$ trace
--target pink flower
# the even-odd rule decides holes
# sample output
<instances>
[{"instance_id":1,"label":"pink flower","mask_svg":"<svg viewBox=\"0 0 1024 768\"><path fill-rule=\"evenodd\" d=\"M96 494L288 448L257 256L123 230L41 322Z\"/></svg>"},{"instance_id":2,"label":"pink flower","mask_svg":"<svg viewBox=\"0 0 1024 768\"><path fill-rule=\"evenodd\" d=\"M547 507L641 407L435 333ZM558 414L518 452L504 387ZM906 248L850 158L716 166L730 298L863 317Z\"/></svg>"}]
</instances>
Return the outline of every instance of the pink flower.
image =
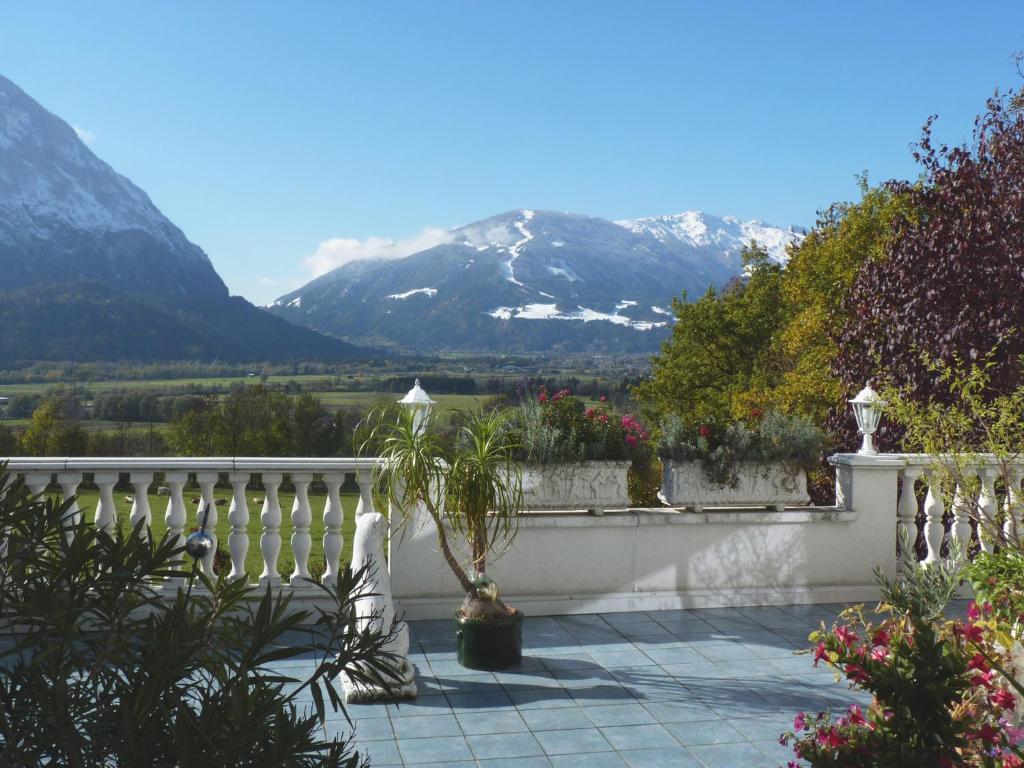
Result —
<instances>
[{"instance_id":1,"label":"pink flower","mask_svg":"<svg viewBox=\"0 0 1024 768\"><path fill-rule=\"evenodd\" d=\"M991 671L987 671L985 672L980 672L974 675L970 680L971 684L975 686L981 686L987 688L993 687L991 681L992 675Z\"/></svg>"},{"instance_id":2,"label":"pink flower","mask_svg":"<svg viewBox=\"0 0 1024 768\"><path fill-rule=\"evenodd\" d=\"M1013 709L1015 704L1015 698L1011 692L1004 689L1002 689L990 695L989 699L992 704L996 705L1005 710Z\"/></svg>"},{"instance_id":3,"label":"pink flower","mask_svg":"<svg viewBox=\"0 0 1024 768\"><path fill-rule=\"evenodd\" d=\"M872 648L871 654L871 658L873 661L881 663L886 661L889 657L889 650L887 647L879 645Z\"/></svg>"},{"instance_id":4,"label":"pink flower","mask_svg":"<svg viewBox=\"0 0 1024 768\"><path fill-rule=\"evenodd\" d=\"M825 644L820 641L815 651L815 656L814 667L817 667L819 662L823 660L828 661L828 656L826 650Z\"/></svg>"},{"instance_id":5,"label":"pink flower","mask_svg":"<svg viewBox=\"0 0 1024 768\"><path fill-rule=\"evenodd\" d=\"M990 669L989 665L983 654L979 653L975 653L969 661L967 665L967 669L975 669L984 672Z\"/></svg>"},{"instance_id":6,"label":"pink flower","mask_svg":"<svg viewBox=\"0 0 1024 768\"><path fill-rule=\"evenodd\" d=\"M539 402L543 403L548 401L548 396L546 391L542 390L539 393L537 398Z\"/></svg>"},{"instance_id":7,"label":"pink flower","mask_svg":"<svg viewBox=\"0 0 1024 768\"><path fill-rule=\"evenodd\" d=\"M1024 761L1019 757L1011 753L1004 753L1002 756L1002 764L1003 768L1022 768L1024 765Z\"/></svg>"},{"instance_id":8,"label":"pink flower","mask_svg":"<svg viewBox=\"0 0 1024 768\"><path fill-rule=\"evenodd\" d=\"M626 443L632 447L636 447L638 441L636 437L632 435L628 435L624 438Z\"/></svg>"},{"instance_id":9,"label":"pink flower","mask_svg":"<svg viewBox=\"0 0 1024 768\"><path fill-rule=\"evenodd\" d=\"M798 713L794 719L794 731L800 731L804 730L806 723L806 717L804 712Z\"/></svg>"},{"instance_id":10,"label":"pink flower","mask_svg":"<svg viewBox=\"0 0 1024 768\"><path fill-rule=\"evenodd\" d=\"M872 645L877 646L888 646L892 637L886 628L883 627L878 629L872 638Z\"/></svg>"},{"instance_id":11,"label":"pink flower","mask_svg":"<svg viewBox=\"0 0 1024 768\"><path fill-rule=\"evenodd\" d=\"M970 622L977 622L981 617L981 612L977 604L974 600L970 600L967 607L967 615Z\"/></svg>"},{"instance_id":12,"label":"pink flower","mask_svg":"<svg viewBox=\"0 0 1024 768\"><path fill-rule=\"evenodd\" d=\"M703 438L707 438L711 435L711 430L709 426L705 425L701 425L698 430L699 436Z\"/></svg>"},{"instance_id":13,"label":"pink flower","mask_svg":"<svg viewBox=\"0 0 1024 768\"><path fill-rule=\"evenodd\" d=\"M845 738L841 736L835 728L830 728L818 732L818 741L824 746L834 748L842 747L847 742Z\"/></svg>"},{"instance_id":14,"label":"pink flower","mask_svg":"<svg viewBox=\"0 0 1024 768\"><path fill-rule=\"evenodd\" d=\"M848 648L853 646L859 639L858 635L847 626L841 625L835 627L833 631L836 638Z\"/></svg>"},{"instance_id":15,"label":"pink flower","mask_svg":"<svg viewBox=\"0 0 1024 768\"><path fill-rule=\"evenodd\" d=\"M847 678L856 683L864 683L869 681L870 677L866 670L860 665L851 663L846 665L845 670Z\"/></svg>"},{"instance_id":16,"label":"pink flower","mask_svg":"<svg viewBox=\"0 0 1024 768\"><path fill-rule=\"evenodd\" d=\"M603 423L607 423L608 419L608 418L607 414L602 413L597 417L599 422Z\"/></svg>"},{"instance_id":17,"label":"pink flower","mask_svg":"<svg viewBox=\"0 0 1024 768\"><path fill-rule=\"evenodd\" d=\"M860 707L855 704L851 704L849 711L850 713L849 720L851 724L860 726L866 724L866 720Z\"/></svg>"},{"instance_id":18,"label":"pink flower","mask_svg":"<svg viewBox=\"0 0 1024 768\"><path fill-rule=\"evenodd\" d=\"M595 409L593 408L587 408L585 411L585 416L588 418L593 418L595 413Z\"/></svg>"},{"instance_id":19,"label":"pink flower","mask_svg":"<svg viewBox=\"0 0 1024 768\"><path fill-rule=\"evenodd\" d=\"M607 398L605 395L601 395L599 398L599 402L603 403L607 402Z\"/></svg>"}]
</instances>

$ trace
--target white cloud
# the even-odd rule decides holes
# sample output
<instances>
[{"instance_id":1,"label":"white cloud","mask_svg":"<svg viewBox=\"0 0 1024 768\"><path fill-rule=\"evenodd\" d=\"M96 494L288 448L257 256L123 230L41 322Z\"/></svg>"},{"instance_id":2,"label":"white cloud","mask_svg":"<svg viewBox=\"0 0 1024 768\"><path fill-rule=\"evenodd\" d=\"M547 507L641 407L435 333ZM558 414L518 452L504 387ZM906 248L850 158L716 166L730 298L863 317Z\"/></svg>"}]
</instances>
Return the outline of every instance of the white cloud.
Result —
<instances>
[{"instance_id":1,"label":"white cloud","mask_svg":"<svg viewBox=\"0 0 1024 768\"><path fill-rule=\"evenodd\" d=\"M96 137L95 133L91 131L76 125L71 126L81 141L87 145L91 145L95 141Z\"/></svg>"},{"instance_id":2,"label":"white cloud","mask_svg":"<svg viewBox=\"0 0 1024 768\"><path fill-rule=\"evenodd\" d=\"M389 238L372 236L364 240L353 238L335 238L324 241L318 247L316 252L303 260L304 266L316 277L345 264L358 260L375 258L398 259L435 246L451 242L453 238L450 232L441 228L430 227L417 234L407 238L396 240Z\"/></svg>"}]
</instances>

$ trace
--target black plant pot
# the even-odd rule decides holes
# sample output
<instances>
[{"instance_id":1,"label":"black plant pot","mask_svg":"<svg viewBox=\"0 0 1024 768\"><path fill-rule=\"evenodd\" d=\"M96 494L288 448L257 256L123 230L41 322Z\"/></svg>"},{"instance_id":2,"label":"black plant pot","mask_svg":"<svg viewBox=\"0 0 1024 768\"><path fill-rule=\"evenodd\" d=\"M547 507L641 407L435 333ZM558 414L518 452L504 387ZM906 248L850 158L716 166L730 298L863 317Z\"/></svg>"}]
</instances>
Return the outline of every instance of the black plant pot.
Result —
<instances>
[{"instance_id":1,"label":"black plant pot","mask_svg":"<svg viewBox=\"0 0 1024 768\"><path fill-rule=\"evenodd\" d=\"M460 664L466 668L482 670L496 670L503 669L520 664L522 657L522 626L524 618L523 613L518 612L506 618L496 619L469 619L456 616L457 633L457 657Z\"/></svg>"}]
</instances>

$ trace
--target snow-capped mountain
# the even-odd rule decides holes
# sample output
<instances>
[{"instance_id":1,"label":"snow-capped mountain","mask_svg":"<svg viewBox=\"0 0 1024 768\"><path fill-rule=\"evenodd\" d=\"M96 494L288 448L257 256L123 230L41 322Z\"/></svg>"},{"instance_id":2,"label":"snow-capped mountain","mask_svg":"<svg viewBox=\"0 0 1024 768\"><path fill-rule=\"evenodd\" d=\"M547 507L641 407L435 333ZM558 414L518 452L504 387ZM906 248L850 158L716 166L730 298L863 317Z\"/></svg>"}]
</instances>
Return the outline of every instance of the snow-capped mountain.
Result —
<instances>
[{"instance_id":1,"label":"snow-capped mountain","mask_svg":"<svg viewBox=\"0 0 1024 768\"><path fill-rule=\"evenodd\" d=\"M101 160L83 143L70 125L40 105L8 79L0 76L0 319L0 361L37 359L198 358L245 359L351 356L351 346L289 324L230 294L206 255L157 209L145 192Z\"/></svg>"},{"instance_id":2,"label":"snow-capped mountain","mask_svg":"<svg viewBox=\"0 0 1024 768\"><path fill-rule=\"evenodd\" d=\"M720 286L742 272L741 250L752 238L765 245L774 259L785 260L785 245L801 238L799 231L691 212L675 216L617 222L578 214L519 209L451 230L450 241L398 260L366 260L349 263L276 300L270 310L292 321L354 341L409 350L646 352L657 348L673 323L672 300L685 291L693 298L711 286Z\"/></svg>"},{"instance_id":3,"label":"snow-capped mountain","mask_svg":"<svg viewBox=\"0 0 1024 768\"><path fill-rule=\"evenodd\" d=\"M659 216L617 221L616 223L636 233L650 234L663 242L677 241L698 248L710 248L730 256L737 254L753 240L766 250L771 258L782 265L788 260L787 247L802 238L803 232L795 227L783 228L767 225L757 220L743 221L730 216L720 217L697 211L686 211L675 215Z\"/></svg>"}]
</instances>

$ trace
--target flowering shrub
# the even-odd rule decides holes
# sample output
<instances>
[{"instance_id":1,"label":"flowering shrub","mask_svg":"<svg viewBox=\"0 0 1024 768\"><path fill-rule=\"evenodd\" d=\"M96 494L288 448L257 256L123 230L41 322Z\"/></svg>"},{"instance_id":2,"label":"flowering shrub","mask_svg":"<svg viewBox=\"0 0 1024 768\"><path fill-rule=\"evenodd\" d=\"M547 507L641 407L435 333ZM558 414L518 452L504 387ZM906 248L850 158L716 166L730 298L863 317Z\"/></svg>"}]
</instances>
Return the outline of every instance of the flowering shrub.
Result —
<instances>
[{"instance_id":1,"label":"flowering shrub","mask_svg":"<svg viewBox=\"0 0 1024 768\"><path fill-rule=\"evenodd\" d=\"M526 399L517 409L512 422L519 433L517 459L531 463L554 463L593 460L630 460L646 454L650 435L641 423L628 414L617 414L606 405L603 397L597 406L587 407L566 388L552 394L542 387L535 398Z\"/></svg>"},{"instance_id":2,"label":"flowering shrub","mask_svg":"<svg viewBox=\"0 0 1024 768\"><path fill-rule=\"evenodd\" d=\"M684 461L701 460L709 481L721 486L737 487L739 481L738 468L740 463L774 464L782 462L793 476L801 469L810 469L817 465L825 448L825 436L810 420L797 416L787 416L776 411L763 412L755 408L746 422L737 422L726 425L716 423L688 424L676 415L666 416L659 425L658 453L663 460Z\"/></svg>"},{"instance_id":3,"label":"flowering shrub","mask_svg":"<svg viewBox=\"0 0 1024 768\"><path fill-rule=\"evenodd\" d=\"M1007 678L999 672L1012 667L1013 660L1005 646L996 641L1003 634L990 609L970 603L967 622L942 620L940 610L959 582L957 571L941 566L919 567L913 565L903 585L882 584L886 600L879 607L881 623L871 623L860 605L841 614L844 621L814 633L814 666L824 663L854 686L873 693L872 703L864 710L854 704L839 717L828 711L812 715L798 713L791 731L782 735L782 744L792 743L795 755L813 766L884 766L931 767L975 766L1017 768L1024 766L1024 729L1018 727L1018 687L1011 673Z\"/></svg>"}]
</instances>

